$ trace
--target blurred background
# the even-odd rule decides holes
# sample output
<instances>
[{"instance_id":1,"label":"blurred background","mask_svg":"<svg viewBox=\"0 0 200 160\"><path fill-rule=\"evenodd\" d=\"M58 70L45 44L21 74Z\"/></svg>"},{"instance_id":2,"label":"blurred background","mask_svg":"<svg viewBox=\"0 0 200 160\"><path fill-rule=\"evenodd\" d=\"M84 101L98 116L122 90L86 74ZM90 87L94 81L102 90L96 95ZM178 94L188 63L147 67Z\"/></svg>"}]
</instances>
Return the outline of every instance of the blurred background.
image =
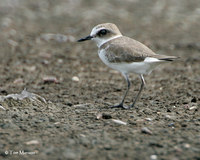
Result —
<instances>
[{"instance_id":1,"label":"blurred background","mask_svg":"<svg viewBox=\"0 0 200 160\"><path fill-rule=\"evenodd\" d=\"M113 1L111 0L107 1L87 0L57 0L59 1L45 0L41 1L37 0L33 1L19 0L0 0L0 13L2 34L7 37L9 36L23 36L25 31L31 35L49 32L68 34L75 36L83 35L89 33L91 28L96 24L108 22L116 23L125 34L144 41L150 41L159 42L168 41L171 43L193 43L199 41L199 32L198 28L200 27L199 21L200 17L199 0L194 0L190 1L184 0L141 0L143 1L135 0L127 0L123 1L117 0Z\"/></svg>"}]
</instances>

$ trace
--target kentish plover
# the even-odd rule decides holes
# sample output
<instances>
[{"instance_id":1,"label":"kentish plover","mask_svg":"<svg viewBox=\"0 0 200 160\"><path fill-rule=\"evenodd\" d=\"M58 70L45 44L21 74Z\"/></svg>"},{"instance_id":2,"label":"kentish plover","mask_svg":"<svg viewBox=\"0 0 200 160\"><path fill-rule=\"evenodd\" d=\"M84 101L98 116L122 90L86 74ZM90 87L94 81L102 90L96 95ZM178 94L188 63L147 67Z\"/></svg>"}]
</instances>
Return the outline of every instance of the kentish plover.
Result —
<instances>
[{"instance_id":1,"label":"kentish plover","mask_svg":"<svg viewBox=\"0 0 200 160\"><path fill-rule=\"evenodd\" d=\"M117 105L111 107L120 107L126 109L133 107L138 99L143 88L145 84L143 75L150 74L155 67L164 62L172 61L178 57L173 56L169 56L156 54L153 51L143 44L135 40L128 37L122 35L120 31L116 25L111 23L103 23L105 24L100 24L94 27L91 32L89 36L88 36L77 41L80 42L90 40L94 40L98 47L98 54L100 58L105 64L113 69L120 71L125 78L127 82L127 89L123 97L121 102ZM129 73L135 73L139 75L141 80L141 86L139 91L136 97L133 102L130 106L124 106L124 101L127 94L130 88Z\"/></svg>"}]
</instances>

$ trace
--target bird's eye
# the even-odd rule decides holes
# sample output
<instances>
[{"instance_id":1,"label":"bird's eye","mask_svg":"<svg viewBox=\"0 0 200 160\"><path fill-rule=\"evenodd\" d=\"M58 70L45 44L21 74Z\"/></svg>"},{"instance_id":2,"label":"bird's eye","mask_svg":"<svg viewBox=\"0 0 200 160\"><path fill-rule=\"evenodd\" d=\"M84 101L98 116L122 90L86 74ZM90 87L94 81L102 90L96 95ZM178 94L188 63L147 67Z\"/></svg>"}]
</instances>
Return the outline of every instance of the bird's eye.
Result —
<instances>
[{"instance_id":1,"label":"bird's eye","mask_svg":"<svg viewBox=\"0 0 200 160\"><path fill-rule=\"evenodd\" d=\"M103 29L99 31L98 34L100 36L106 35L108 32L106 29Z\"/></svg>"}]
</instances>

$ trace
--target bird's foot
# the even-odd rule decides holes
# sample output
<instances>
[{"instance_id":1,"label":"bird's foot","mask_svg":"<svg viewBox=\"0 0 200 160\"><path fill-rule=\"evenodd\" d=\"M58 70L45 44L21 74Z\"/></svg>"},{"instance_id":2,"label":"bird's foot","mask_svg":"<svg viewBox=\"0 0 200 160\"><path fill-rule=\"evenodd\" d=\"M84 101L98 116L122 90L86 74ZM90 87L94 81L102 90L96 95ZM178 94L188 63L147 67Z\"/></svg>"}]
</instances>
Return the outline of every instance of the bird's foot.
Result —
<instances>
[{"instance_id":1,"label":"bird's foot","mask_svg":"<svg viewBox=\"0 0 200 160\"><path fill-rule=\"evenodd\" d=\"M109 107L112 108L119 108L126 109L130 109L130 106L127 106L120 103L120 104L112 106Z\"/></svg>"}]
</instances>

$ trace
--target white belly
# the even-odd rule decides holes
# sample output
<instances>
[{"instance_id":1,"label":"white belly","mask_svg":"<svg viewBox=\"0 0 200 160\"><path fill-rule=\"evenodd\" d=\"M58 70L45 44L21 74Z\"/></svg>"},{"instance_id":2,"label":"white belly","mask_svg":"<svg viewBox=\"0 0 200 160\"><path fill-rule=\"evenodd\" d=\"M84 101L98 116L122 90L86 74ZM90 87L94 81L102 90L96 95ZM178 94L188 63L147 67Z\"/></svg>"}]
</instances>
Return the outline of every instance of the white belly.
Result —
<instances>
[{"instance_id":1,"label":"white belly","mask_svg":"<svg viewBox=\"0 0 200 160\"><path fill-rule=\"evenodd\" d=\"M126 74L130 73L143 74L150 74L155 67L159 65L159 64L163 62L157 59L150 58L146 58L144 61L140 62L136 62L128 63L124 62L120 63L110 63L105 55L105 50L101 50L98 54L100 58L105 64L111 68L119 71L123 73L128 73Z\"/></svg>"}]
</instances>

